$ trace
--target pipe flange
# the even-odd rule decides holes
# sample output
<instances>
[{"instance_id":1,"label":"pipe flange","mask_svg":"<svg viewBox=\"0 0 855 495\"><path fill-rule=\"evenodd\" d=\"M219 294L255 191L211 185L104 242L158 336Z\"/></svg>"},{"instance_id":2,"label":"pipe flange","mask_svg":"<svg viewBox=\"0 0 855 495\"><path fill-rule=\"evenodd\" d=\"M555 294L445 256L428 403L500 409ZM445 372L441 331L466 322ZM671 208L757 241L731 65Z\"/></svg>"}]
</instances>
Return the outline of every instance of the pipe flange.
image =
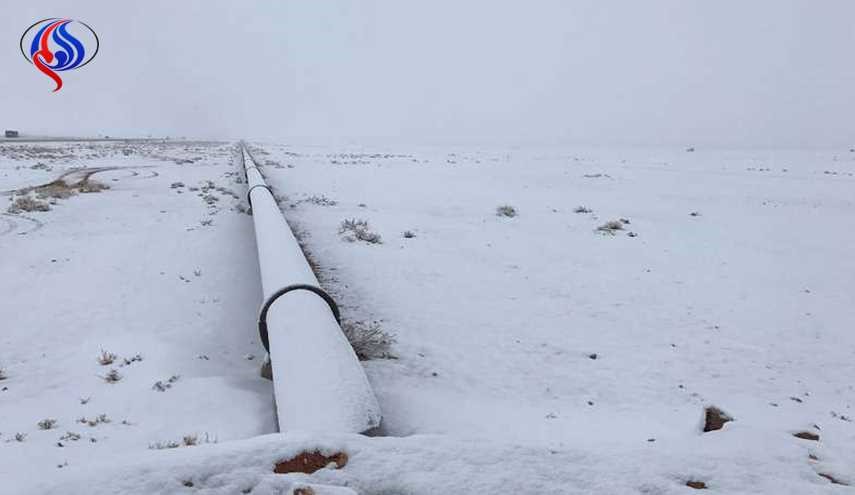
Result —
<instances>
[{"instance_id":1,"label":"pipe flange","mask_svg":"<svg viewBox=\"0 0 855 495\"><path fill-rule=\"evenodd\" d=\"M273 197L273 192L271 188L266 184L257 184L250 187L247 192L247 200L249 204L250 207L252 207L251 194L252 190L256 188L262 188L266 189Z\"/></svg>"},{"instance_id":2,"label":"pipe flange","mask_svg":"<svg viewBox=\"0 0 855 495\"><path fill-rule=\"evenodd\" d=\"M341 325L341 318L339 309L334 299L328 293L318 286L307 284L293 284L282 288L273 293L263 304L259 313L258 326L259 334L262 344L269 354L269 339L267 321L267 314L272 304L280 297L290 292L298 290L304 290L314 293L319 296L327 303L335 318L337 323Z\"/></svg>"}]
</instances>

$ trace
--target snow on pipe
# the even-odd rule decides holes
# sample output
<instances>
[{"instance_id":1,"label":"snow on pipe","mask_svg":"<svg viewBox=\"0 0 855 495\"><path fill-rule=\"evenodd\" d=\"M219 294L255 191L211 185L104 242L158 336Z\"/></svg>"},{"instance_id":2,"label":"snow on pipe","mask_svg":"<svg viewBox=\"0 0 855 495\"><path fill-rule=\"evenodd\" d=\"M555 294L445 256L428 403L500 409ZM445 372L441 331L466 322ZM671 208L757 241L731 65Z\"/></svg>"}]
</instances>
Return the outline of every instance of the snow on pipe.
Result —
<instances>
[{"instance_id":1,"label":"snow on pipe","mask_svg":"<svg viewBox=\"0 0 855 495\"><path fill-rule=\"evenodd\" d=\"M248 198L252 209L264 299L259 318L259 331L270 356L276 406L280 431L299 430L362 433L378 426L381 419L379 406L363 369L340 327L338 309L334 301L320 286L289 226L280 211L273 195L243 142L240 147L248 186Z\"/></svg>"}]
</instances>

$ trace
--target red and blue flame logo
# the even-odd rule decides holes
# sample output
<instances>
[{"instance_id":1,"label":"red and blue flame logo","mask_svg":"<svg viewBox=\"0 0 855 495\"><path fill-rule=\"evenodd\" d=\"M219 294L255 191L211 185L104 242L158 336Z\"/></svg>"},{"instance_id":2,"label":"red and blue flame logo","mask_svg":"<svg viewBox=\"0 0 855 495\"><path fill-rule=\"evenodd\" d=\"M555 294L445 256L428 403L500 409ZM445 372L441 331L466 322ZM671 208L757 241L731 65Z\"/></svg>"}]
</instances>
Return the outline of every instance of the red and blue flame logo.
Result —
<instances>
[{"instance_id":1,"label":"red and blue flame logo","mask_svg":"<svg viewBox=\"0 0 855 495\"><path fill-rule=\"evenodd\" d=\"M40 71L52 79L56 86L54 92L59 91L63 86L63 80L59 73L80 68L92 61L97 54L100 46L98 37L94 30L83 22L71 19L55 18L49 18L36 22L27 29L22 36L20 42L21 54Z\"/></svg>"}]
</instances>

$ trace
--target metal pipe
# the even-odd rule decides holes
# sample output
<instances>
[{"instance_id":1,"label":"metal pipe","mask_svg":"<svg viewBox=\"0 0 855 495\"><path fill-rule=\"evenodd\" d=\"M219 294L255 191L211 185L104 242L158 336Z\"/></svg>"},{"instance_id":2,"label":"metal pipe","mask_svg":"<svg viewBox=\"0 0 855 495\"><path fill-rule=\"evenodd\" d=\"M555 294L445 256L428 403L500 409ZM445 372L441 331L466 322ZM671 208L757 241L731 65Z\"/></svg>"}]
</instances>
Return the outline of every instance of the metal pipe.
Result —
<instances>
[{"instance_id":1,"label":"metal pipe","mask_svg":"<svg viewBox=\"0 0 855 495\"><path fill-rule=\"evenodd\" d=\"M299 430L362 433L378 426L381 419L379 406L363 368L340 328L336 304L321 287L287 222L282 215L270 189L245 146L241 143L241 154L248 184L248 198L252 209L264 299L259 320L259 329L268 350L271 363L275 398L280 431Z\"/></svg>"}]
</instances>

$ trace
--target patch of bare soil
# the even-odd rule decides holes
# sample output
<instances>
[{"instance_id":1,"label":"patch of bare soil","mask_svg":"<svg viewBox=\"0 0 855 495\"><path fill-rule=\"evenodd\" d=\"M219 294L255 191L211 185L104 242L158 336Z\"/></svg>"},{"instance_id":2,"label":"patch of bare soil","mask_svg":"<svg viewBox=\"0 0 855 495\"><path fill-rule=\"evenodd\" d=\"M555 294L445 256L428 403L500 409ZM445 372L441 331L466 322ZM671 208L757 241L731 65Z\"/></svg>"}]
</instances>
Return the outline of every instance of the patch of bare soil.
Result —
<instances>
[{"instance_id":1,"label":"patch of bare soil","mask_svg":"<svg viewBox=\"0 0 855 495\"><path fill-rule=\"evenodd\" d=\"M310 474L334 464L336 470L343 467L347 464L348 458L347 454L343 452L338 452L328 456L324 455L318 451L313 452L303 452L291 459L281 461L277 462L274 468L274 473L280 474L293 473L297 472Z\"/></svg>"}]
</instances>

